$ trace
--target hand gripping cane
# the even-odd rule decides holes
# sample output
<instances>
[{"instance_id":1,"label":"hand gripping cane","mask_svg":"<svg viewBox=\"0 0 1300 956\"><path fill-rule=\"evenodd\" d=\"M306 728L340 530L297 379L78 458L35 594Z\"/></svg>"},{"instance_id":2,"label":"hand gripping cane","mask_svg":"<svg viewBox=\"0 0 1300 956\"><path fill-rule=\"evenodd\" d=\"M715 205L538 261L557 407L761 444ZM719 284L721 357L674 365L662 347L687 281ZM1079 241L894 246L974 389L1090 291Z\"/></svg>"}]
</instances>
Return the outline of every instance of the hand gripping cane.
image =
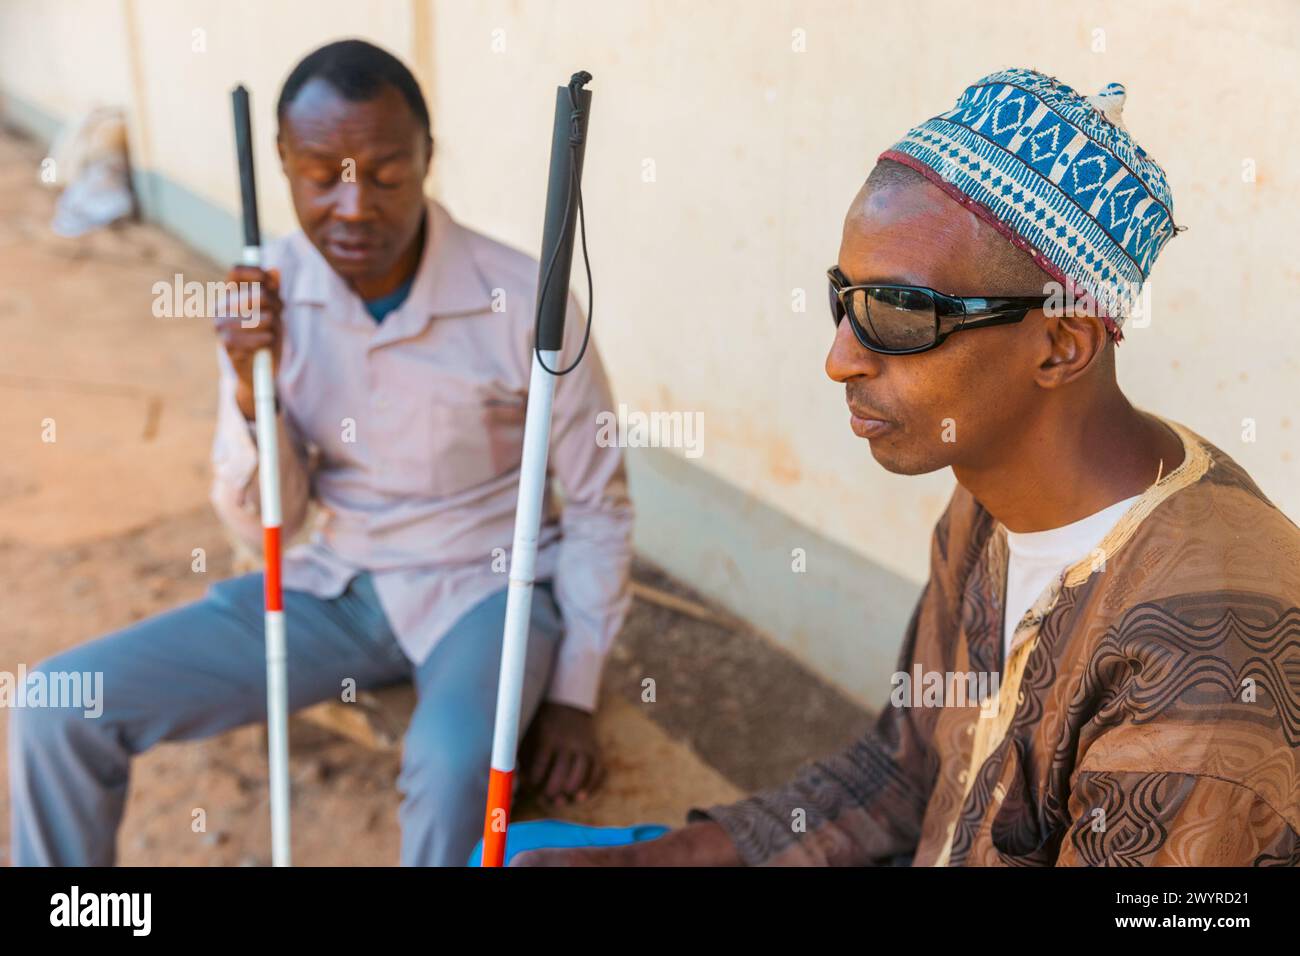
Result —
<instances>
[{"instance_id":1,"label":"hand gripping cane","mask_svg":"<svg viewBox=\"0 0 1300 956\"><path fill-rule=\"evenodd\" d=\"M281 582L281 502L272 351L262 348L254 356L254 395L262 522L264 531L265 646L266 658L272 857L273 866L290 866L290 809L289 804L287 654ZM236 143L241 190L244 243L241 260L243 265L261 267L260 233L256 197L248 90L240 84L232 93Z\"/></svg>"},{"instance_id":2,"label":"hand gripping cane","mask_svg":"<svg viewBox=\"0 0 1300 956\"><path fill-rule=\"evenodd\" d=\"M503 866L512 794L535 568L545 482L555 377L575 368L581 354L568 369L557 370L563 337L575 224L581 212L581 174L591 93L583 88L591 74L575 73L568 86L557 88L539 283L535 342L526 415L519 493L512 549L483 844L482 866Z\"/></svg>"}]
</instances>

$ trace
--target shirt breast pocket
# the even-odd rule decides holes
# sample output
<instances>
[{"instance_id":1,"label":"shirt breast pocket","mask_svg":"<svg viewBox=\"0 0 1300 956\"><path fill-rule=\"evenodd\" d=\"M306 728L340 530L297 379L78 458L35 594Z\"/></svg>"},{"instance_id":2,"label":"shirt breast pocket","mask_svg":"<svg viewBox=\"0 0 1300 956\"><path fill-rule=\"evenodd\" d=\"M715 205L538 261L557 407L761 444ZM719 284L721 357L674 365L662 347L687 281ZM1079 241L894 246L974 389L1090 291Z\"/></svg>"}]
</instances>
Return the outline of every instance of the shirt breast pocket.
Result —
<instances>
[{"instance_id":1,"label":"shirt breast pocket","mask_svg":"<svg viewBox=\"0 0 1300 956\"><path fill-rule=\"evenodd\" d=\"M1044 815L1034 794L1034 788L1022 759L1021 744L1014 740L1009 742L1005 759L993 794L1000 804L992 816L989 828L989 841L999 862L1009 865L1047 866L1053 864L1059 851L1061 832L1057 827L1043 822Z\"/></svg>"},{"instance_id":2,"label":"shirt breast pocket","mask_svg":"<svg viewBox=\"0 0 1300 956\"><path fill-rule=\"evenodd\" d=\"M424 469L428 493L438 498L459 495L518 469L520 465L525 414L524 402L516 398L472 394L434 398L429 401L422 439Z\"/></svg>"}]
</instances>

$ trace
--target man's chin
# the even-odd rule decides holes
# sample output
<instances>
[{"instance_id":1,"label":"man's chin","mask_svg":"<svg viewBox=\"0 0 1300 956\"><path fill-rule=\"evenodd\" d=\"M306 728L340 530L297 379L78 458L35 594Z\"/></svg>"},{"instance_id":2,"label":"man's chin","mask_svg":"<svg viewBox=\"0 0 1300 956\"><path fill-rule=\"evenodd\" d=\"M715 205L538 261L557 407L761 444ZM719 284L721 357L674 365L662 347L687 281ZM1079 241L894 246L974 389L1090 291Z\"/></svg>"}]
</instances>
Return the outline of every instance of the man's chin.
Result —
<instances>
[{"instance_id":1,"label":"man's chin","mask_svg":"<svg viewBox=\"0 0 1300 956\"><path fill-rule=\"evenodd\" d=\"M872 455L880 466L894 474L911 476L930 473L945 468L948 464L928 454L922 449L910 447L907 443L895 441L898 436L890 435L877 439L868 439Z\"/></svg>"},{"instance_id":2,"label":"man's chin","mask_svg":"<svg viewBox=\"0 0 1300 956\"><path fill-rule=\"evenodd\" d=\"M382 265L371 259L357 259L335 255L327 249L323 254L327 262L334 271L343 278L355 281L361 281L381 277L386 273Z\"/></svg>"}]
</instances>

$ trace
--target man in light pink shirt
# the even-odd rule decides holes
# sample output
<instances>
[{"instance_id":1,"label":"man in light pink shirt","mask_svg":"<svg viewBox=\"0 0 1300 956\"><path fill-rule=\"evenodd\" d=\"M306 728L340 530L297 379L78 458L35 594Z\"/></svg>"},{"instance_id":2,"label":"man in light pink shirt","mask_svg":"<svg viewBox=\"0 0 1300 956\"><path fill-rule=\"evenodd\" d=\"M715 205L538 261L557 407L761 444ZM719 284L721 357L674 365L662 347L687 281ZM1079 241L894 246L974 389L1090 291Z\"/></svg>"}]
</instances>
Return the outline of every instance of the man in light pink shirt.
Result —
<instances>
[{"instance_id":1,"label":"man in light pink shirt","mask_svg":"<svg viewBox=\"0 0 1300 956\"><path fill-rule=\"evenodd\" d=\"M400 779L403 864L463 864L481 831L533 337L537 262L455 222L423 189L433 152L427 109L413 76L392 56L361 41L343 41L310 54L287 79L279 104L279 150L302 230L266 248L267 271L236 267L230 280L259 283L257 328L233 318L218 320L221 371L212 502L227 525L254 549L261 541L251 379L251 355L264 345L274 348L285 535L302 530L315 501L314 528L284 559L290 708L405 679L414 680L420 698L405 740ZM10 722L15 858L19 864L111 864L132 756L158 741L203 737L265 717L260 573L220 583L204 599L82 646L42 664L40 669L105 672L105 708L101 718L48 709ZM627 612L632 514L620 450L597 445L597 416L613 404L598 354L590 347L581 363L556 383L550 465L563 507L549 490L539 552L522 721L533 721L523 752L524 778L553 799L583 798L601 779L592 723L603 659ZM571 298L564 361L576 355L586 322Z\"/></svg>"}]
</instances>

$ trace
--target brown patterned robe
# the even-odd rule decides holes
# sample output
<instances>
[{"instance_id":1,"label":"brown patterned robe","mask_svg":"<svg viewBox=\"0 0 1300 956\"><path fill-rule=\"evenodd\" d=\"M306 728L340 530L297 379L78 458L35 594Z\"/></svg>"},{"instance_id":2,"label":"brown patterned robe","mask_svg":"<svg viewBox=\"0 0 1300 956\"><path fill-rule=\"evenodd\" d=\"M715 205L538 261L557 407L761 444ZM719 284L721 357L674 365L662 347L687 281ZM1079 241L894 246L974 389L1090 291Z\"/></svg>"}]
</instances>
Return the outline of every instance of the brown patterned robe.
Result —
<instances>
[{"instance_id":1,"label":"brown patterned robe","mask_svg":"<svg viewBox=\"0 0 1300 956\"><path fill-rule=\"evenodd\" d=\"M1176 423L1166 422L1184 440L1185 462L1143 493L1090 557L1065 571L1018 624L1007 661L1001 661L1006 558L1005 529L959 485L933 534L930 576L906 632L898 671L1002 673L995 717L971 706L885 706L872 731L835 756L810 764L789 784L727 806L691 811L690 819L712 818L726 828L749 864L862 865L1300 865L1300 533L1227 455Z\"/></svg>"}]
</instances>

